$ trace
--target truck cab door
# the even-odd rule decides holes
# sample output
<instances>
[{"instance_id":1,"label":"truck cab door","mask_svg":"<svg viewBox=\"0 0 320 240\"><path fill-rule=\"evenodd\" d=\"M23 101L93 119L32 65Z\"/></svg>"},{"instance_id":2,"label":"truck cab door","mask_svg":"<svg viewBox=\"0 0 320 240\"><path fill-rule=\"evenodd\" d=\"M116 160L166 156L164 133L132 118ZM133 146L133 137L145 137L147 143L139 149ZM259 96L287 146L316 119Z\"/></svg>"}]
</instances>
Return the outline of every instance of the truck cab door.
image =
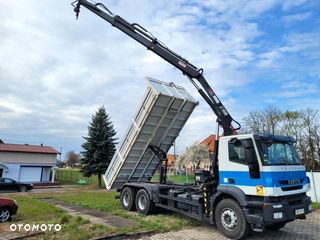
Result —
<instances>
[{"instance_id":1,"label":"truck cab door","mask_svg":"<svg viewBox=\"0 0 320 240\"><path fill-rule=\"evenodd\" d=\"M250 177L251 178L259 179L260 177L260 170L258 161L257 154L254 147L252 139L245 139L241 141L244 148L244 153L246 161L248 165Z\"/></svg>"},{"instance_id":2,"label":"truck cab door","mask_svg":"<svg viewBox=\"0 0 320 240\"><path fill-rule=\"evenodd\" d=\"M236 137L223 142L221 145L221 149L224 151L222 155L220 151L219 170L219 178L220 184L227 185L237 186L247 193L251 195L256 195L256 185L263 185L263 180L260 176L260 169L256 153L253 142L252 138L245 138L243 139Z\"/></svg>"}]
</instances>

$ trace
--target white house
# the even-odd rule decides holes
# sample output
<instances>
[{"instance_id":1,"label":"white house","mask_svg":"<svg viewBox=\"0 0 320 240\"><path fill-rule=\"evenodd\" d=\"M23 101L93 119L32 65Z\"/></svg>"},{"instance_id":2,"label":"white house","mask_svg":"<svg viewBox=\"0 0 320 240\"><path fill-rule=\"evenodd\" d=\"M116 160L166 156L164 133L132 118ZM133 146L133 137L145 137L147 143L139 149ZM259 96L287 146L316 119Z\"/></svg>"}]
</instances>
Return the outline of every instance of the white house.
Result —
<instances>
[{"instance_id":1,"label":"white house","mask_svg":"<svg viewBox=\"0 0 320 240\"><path fill-rule=\"evenodd\" d=\"M0 178L3 177L11 178L18 181L30 182L34 183L53 182L54 178L54 169L56 165L57 161L57 155L59 152L53 148L49 146L42 146L15 144L6 144L0 141Z\"/></svg>"}]
</instances>

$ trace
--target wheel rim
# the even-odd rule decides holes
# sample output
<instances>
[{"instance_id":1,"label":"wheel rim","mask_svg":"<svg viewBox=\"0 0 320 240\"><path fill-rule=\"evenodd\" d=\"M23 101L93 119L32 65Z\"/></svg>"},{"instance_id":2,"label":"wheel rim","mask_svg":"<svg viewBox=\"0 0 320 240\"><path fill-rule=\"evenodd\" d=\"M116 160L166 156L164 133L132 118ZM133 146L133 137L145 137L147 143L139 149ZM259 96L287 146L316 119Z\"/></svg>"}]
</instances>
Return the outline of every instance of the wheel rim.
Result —
<instances>
[{"instance_id":1,"label":"wheel rim","mask_svg":"<svg viewBox=\"0 0 320 240\"><path fill-rule=\"evenodd\" d=\"M20 189L21 192L26 192L27 188L24 186L23 185Z\"/></svg>"},{"instance_id":2,"label":"wheel rim","mask_svg":"<svg viewBox=\"0 0 320 240\"><path fill-rule=\"evenodd\" d=\"M2 209L4 210L0 210L0 221L3 222L7 221L10 217L10 211L6 209Z\"/></svg>"},{"instance_id":3,"label":"wheel rim","mask_svg":"<svg viewBox=\"0 0 320 240\"><path fill-rule=\"evenodd\" d=\"M123 197L123 205L127 207L128 205L129 207L130 202L130 198L131 200L130 195L129 193L125 193Z\"/></svg>"},{"instance_id":4,"label":"wheel rim","mask_svg":"<svg viewBox=\"0 0 320 240\"><path fill-rule=\"evenodd\" d=\"M143 195L141 195L138 200L138 203L139 209L143 210L146 209L147 201L145 196Z\"/></svg>"},{"instance_id":5,"label":"wheel rim","mask_svg":"<svg viewBox=\"0 0 320 240\"><path fill-rule=\"evenodd\" d=\"M231 230L235 229L238 225L238 218L236 214L233 210L229 208L224 208L221 214L221 222L224 228Z\"/></svg>"}]
</instances>

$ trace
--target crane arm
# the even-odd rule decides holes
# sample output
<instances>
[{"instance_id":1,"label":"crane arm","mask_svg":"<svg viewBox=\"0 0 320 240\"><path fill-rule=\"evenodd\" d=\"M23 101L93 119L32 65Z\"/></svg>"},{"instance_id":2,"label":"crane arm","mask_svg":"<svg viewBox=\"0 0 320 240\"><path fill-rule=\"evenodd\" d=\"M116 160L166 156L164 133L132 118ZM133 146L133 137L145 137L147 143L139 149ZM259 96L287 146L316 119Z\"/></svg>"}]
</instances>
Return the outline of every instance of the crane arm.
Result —
<instances>
[{"instance_id":1,"label":"crane arm","mask_svg":"<svg viewBox=\"0 0 320 240\"><path fill-rule=\"evenodd\" d=\"M149 50L153 52L177 68L182 71L197 89L199 93L209 105L217 117L217 121L222 127L224 131L224 135L232 135L234 131L240 129L240 124L234 120L228 112L206 80L203 75L203 69L199 69L195 66L179 55L171 50L156 38L148 31L140 25L136 23L131 24L120 16L114 14L105 6L101 3L92 3L86 0L78 0L72 3L72 4L76 13L77 19L80 12L80 7L83 6L111 24L112 26L117 28L144 46ZM232 125L232 122L236 122L239 127L235 129ZM202 87L202 88L197 85L196 80Z\"/></svg>"}]
</instances>

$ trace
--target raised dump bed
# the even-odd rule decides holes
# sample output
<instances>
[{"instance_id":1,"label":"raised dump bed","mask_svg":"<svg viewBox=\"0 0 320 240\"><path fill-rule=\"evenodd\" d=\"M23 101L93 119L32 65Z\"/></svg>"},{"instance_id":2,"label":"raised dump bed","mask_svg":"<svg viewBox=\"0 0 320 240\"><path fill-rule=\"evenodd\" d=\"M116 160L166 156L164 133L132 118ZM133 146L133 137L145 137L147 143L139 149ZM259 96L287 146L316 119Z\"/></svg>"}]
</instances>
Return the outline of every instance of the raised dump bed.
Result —
<instances>
[{"instance_id":1,"label":"raised dump bed","mask_svg":"<svg viewBox=\"0 0 320 240\"><path fill-rule=\"evenodd\" d=\"M149 144L160 148L166 153L170 148L191 114L198 103L183 87L153 79L148 78L148 88L133 120L127 131L104 176L104 180L106 184L107 189L115 189L120 188L125 182L142 181L150 181L159 164L159 160L149 148Z\"/></svg>"}]
</instances>

